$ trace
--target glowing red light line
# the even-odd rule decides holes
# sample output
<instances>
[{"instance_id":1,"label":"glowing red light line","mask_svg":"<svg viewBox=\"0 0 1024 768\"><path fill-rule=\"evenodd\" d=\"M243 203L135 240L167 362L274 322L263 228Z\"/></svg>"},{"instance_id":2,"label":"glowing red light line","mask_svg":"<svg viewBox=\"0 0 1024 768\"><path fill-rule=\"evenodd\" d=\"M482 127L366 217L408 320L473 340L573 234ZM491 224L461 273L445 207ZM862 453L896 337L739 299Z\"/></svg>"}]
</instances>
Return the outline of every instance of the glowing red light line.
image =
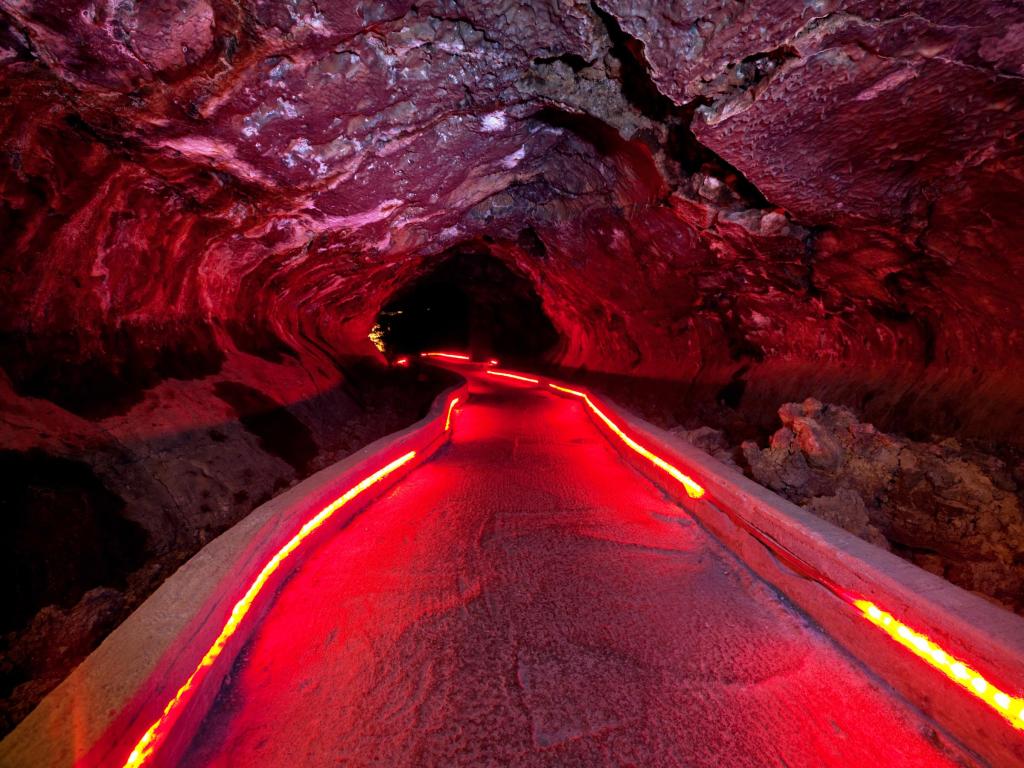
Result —
<instances>
[{"instance_id":1,"label":"glowing red light line","mask_svg":"<svg viewBox=\"0 0 1024 768\"><path fill-rule=\"evenodd\" d=\"M631 438L603 412L597 407L585 392L570 389L549 383L550 388L582 398L591 411L600 418L611 431L631 449L668 474L681 484L689 497L695 499L699 499L705 495L705 489L690 477L671 464L644 447Z\"/></svg>"},{"instance_id":2,"label":"glowing red light line","mask_svg":"<svg viewBox=\"0 0 1024 768\"><path fill-rule=\"evenodd\" d=\"M549 387L558 391L569 394L579 397L585 398L588 396L584 392L567 388L557 385L553 383L549 383Z\"/></svg>"},{"instance_id":3,"label":"glowing red light line","mask_svg":"<svg viewBox=\"0 0 1024 768\"><path fill-rule=\"evenodd\" d=\"M409 452L365 478L331 503L304 524L297 534L281 547L265 565L244 595L234 606L228 619L218 636L197 666L164 709L162 714L148 729L136 745L125 763L123 768L138 768L146 763L166 736L173 722L172 715L192 696L199 678L209 669L219 656L271 576L276 572L284 560L311 534L325 523L336 511L410 461L416 456L415 450Z\"/></svg>"},{"instance_id":4,"label":"glowing red light line","mask_svg":"<svg viewBox=\"0 0 1024 768\"><path fill-rule=\"evenodd\" d=\"M537 379L521 375L511 373L492 370L488 370L485 372L489 375L512 379L535 384L539 383L539 379Z\"/></svg>"},{"instance_id":5,"label":"glowing red light line","mask_svg":"<svg viewBox=\"0 0 1024 768\"><path fill-rule=\"evenodd\" d=\"M1014 728L1024 730L1024 698L1016 698L1000 690L964 662L951 655L927 637L902 623L870 601L858 599L851 601L865 618L928 664L941 672L1007 720Z\"/></svg>"},{"instance_id":6,"label":"glowing red light line","mask_svg":"<svg viewBox=\"0 0 1024 768\"><path fill-rule=\"evenodd\" d=\"M445 433L450 430L452 417L452 413L455 406L459 401L460 397L456 397L451 400L448 407L444 429Z\"/></svg>"},{"instance_id":7,"label":"glowing red light line","mask_svg":"<svg viewBox=\"0 0 1024 768\"><path fill-rule=\"evenodd\" d=\"M409 366L410 362L408 357L403 357L394 361L394 366L405 367Z\"/></svg>"},{"instance_id":8,"label":"glowing red light line","mask_svg":"<svg viewBox=\"0 0 1024 768\"><path fill-rule=\"evenodd\" d=\"M424 357L436 357L464 361L471 361L471 357L469 355L458 353L432 352L424 352L419 356Z\"/></svg>"},{"instance_id":9,"label":"glowing red light line","mask_svg":"<svg viewBox=\"0 0 1024 768\"><path fill-rule=\"evenodd\" d=\"M799 573L820 583L846 602L858 609L865 618L932 667L940 671L973 696L985 703L1017 729L1024 730L1024 698L1012 696L996 687L963 661L956 658L927 637L899 621L872 602L851 596L823 574L742 519L729 515L777 553L783 555L786 562ZM581 398L602 421L632 448L675 477L674 468L648 452L622 433L620 429L594 405L587 393L549 383L549 387L557 391ZM687 485L687 491L691 497L698 498L704 493L694 496Z\"/></svg>"}]
</instances>

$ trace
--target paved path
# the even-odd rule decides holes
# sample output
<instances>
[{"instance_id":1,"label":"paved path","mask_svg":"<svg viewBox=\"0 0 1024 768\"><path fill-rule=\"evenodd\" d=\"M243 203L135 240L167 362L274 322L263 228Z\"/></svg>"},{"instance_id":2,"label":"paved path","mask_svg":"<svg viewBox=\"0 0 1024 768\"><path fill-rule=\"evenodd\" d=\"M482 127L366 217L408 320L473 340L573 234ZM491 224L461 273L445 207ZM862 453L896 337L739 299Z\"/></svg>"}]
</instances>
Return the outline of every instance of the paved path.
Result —
<instances>
[{"instance_id":1,"label":"paved path","mask_svg":"<svg viewBox=\"0 0 1024 768\"><path fill-rule=\"evenodd\" d=\"M707 766L954 766L934 745L929 726L740 563L681 510L624 463L588 419L580 403L519 385L475 379L473 398L457 419L453 442L314 550L285 585L242 656L192 747L187 766Z\"/></svg>"}]
</instances>

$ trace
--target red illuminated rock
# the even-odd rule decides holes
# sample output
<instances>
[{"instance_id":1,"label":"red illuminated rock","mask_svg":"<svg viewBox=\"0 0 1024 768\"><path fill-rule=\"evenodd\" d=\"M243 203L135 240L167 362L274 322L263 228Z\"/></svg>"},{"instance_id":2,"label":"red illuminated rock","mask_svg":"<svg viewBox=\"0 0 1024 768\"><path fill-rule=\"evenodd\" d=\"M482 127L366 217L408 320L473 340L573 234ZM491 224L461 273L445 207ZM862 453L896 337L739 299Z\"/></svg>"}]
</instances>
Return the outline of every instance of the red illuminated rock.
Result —
<instances>
[{"instance_id":1,"label":"red illuminated rock","mask_svg":"<svg viewBox=\"0 0 1024 768\"><path fill-rule=\"evenodd\" d=\"M1003 460L984 452L963 447L954 438L929 443L913 441L880 432L870 424L860 422L851 410L810 400L784 405L778 412L784 426L774 433L766 450L749 441L742 447L755 479L820 516L876 544L892 547L913 561L963 587L993 597L1019 612L1024 612L1024 568L1019 557L1024 548L1024 490Z\"/></svg>"},{"instance_id":2,"label":"red illuminated rock","mask_svg":"<svg viewBox=\"0 0 1024 768\"><path fill-rule=\"evenodd\" d=\"M148 550L185 555L257 501L337 451L402 418L391 410L379 424L359 411L362 386L353 361L379 358L367 337L379 308L451 253L490 253L530 280L560 337L547 362L659 386L673 404L716 404L752 429L774 427L778 405L810 396L855 407L879 427L1018 441L1024 427L1024 344L1022 227L1024 18L1012 0L959 3L883 0L850 2L660 3L648 0L441 3L404 0L371 3L253 2L97 3L0 0L0 356L3 447L84 462L146 533ZM825 469L846 460L808 431L807 453Z\"/></svg>"}]
</instances>

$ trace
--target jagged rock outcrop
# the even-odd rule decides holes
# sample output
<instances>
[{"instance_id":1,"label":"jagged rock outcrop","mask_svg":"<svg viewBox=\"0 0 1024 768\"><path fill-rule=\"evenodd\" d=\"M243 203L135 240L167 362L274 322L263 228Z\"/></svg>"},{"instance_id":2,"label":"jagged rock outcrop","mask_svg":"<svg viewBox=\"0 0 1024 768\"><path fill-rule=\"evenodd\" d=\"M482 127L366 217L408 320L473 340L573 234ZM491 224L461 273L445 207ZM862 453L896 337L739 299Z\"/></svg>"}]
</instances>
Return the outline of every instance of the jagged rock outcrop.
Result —
<instances>
[{"instance_id":1,"label":"jagged rock outcrop","mask_svg":"<svg viewBox=\"0 0 1024 768\"><path fill-rule=\"evenodd\" d=\"M891 548L897 553L967 589L981 593L1017 611L1024 613L1024 475L1001 459L948 438L926 443L884 433L861 421L850 409L809 400L786 404L778 412L784 426L772 435L768 448L760 449L755 442L743 443L743 451L754 479L829 521L873 543Z\"/></svg>"}]
</instances>

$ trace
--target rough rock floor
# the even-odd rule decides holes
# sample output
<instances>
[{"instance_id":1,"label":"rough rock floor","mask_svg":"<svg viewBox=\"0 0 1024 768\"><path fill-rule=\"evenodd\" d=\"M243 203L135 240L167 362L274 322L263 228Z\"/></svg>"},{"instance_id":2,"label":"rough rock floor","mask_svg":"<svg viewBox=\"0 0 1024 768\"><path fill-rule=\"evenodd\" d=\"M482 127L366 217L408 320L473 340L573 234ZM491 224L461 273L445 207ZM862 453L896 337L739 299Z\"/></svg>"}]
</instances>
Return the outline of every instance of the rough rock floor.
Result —
<instances>
[{"instance_id":1,"label":"rough rock floor","mask_svg":"<svg viewBox=\"0 0 1024 768\"><path fill-rule=\"evenodd\" d=\"M186 766L471 765L902 766L954 765L956 760L940 751L932 728L736 560L689 517L625 464L591 424L579 403L517 386L474 381L475 396L457 419L453 443L320 545L286 583L230 678L185 760Z\"/></svg>"}]
</instances>

